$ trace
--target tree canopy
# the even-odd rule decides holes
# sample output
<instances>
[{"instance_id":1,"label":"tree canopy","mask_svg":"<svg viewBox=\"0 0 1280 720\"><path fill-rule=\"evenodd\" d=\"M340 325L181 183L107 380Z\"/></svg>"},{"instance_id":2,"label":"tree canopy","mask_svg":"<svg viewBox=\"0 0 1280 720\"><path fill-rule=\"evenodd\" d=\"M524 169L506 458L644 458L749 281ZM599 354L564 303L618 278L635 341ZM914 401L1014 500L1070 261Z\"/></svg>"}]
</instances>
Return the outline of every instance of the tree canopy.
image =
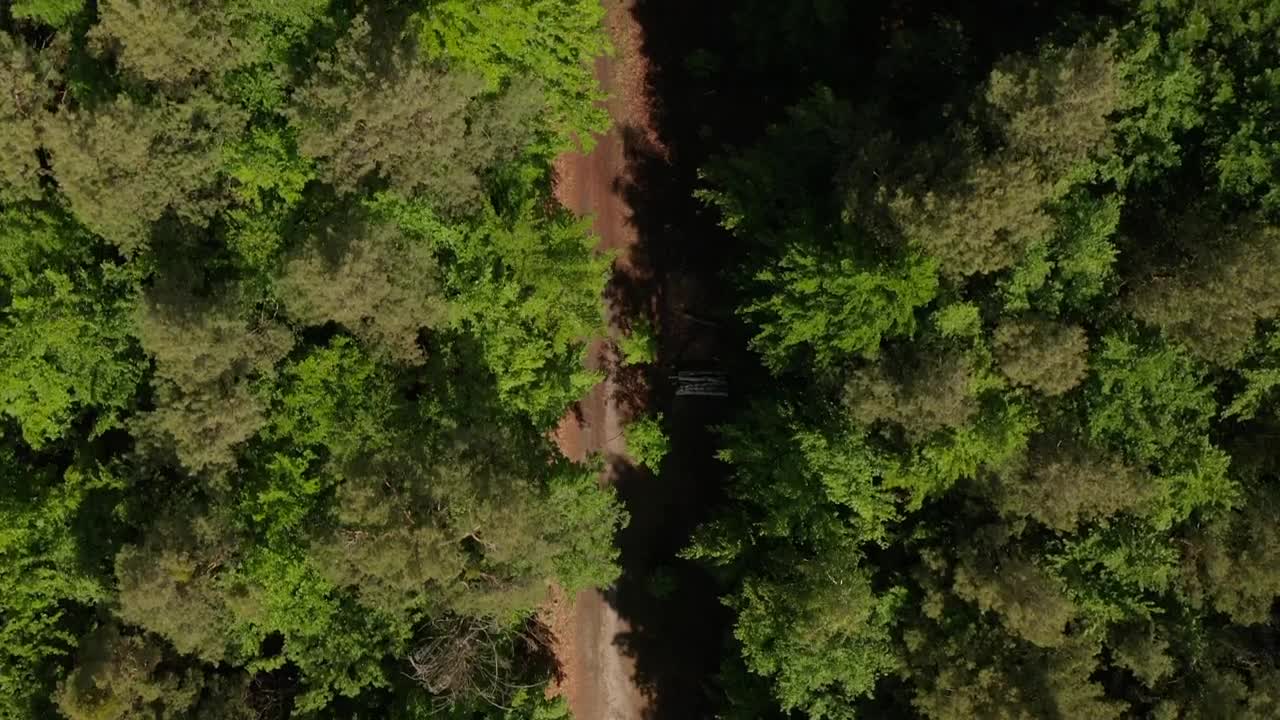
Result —
<instances>
[{"instance_id":1,"label":"tree canopy","mask_svg":"<svg viewBox=\"0 0 1280 720\"><path fill-rule=\"evenodd\" d=\"M596 484L597 465L570 463L549 439L556 420L597 378L582 365L586 345L605 331L599 304L610 258L597 255L588 226L557 205L551 195L552 155L603 127L590 63L607 45L594 2L526 2L513 14L501 2L334 3L313 1L22 0L0 11L0 373L0 713L7 718L272 718L563 717L563 706L534 692L548 677L529 641L551 582L570 590L610 584L619 573L613 536L626 519L612 491ZM414 675L414 659L443 646L462 673L445 685ZM483 628L501 676L464 656L474 628Z\"/></svg>"},{"instance_id":2,"label":"tree canopy","mask_svg":"<svg viewBox=\"0 0 1280 720\"><path fill-rule=\"evenodd\" d=\"M737 661L727 661L728 717L1117 718L1261 717L1273 713L1277 669L1273 529L1276 466L1269 439L1275 427L1276 274L1277 14L1270 2L1063 3L1037 8L1011 3L872 3L842 11L821 3L743 3L728 34L701 51L704 71L687 76L698 91L736 102L727 82L750 88L768 104L755 128L708 126L701 135L718 141L697 192L741 250L733 256L736 311L765 374L721 432L730 496L685 552L716 570L733 616Z\"/></svg>"},{"instance_id":3,"label":"tree canopy","mask_svg":"<svg viewBox=\"0 0 1280 720\"><path fill-rule=\"evenodd\" d=\"M562 720L566 701L549 697L539 607L553 584L572 592L617 581L624 511L613 489L599 485L600 458L571 462L553 442L557 420L601 378L584 364L587 348L608 335L601 301L613 260L553 194L555 156L590 143L608 124L592 61L611 51L597 0L14 0L0 5L0 713L4 718ZM728 480L682 554L711 573L730 620L721 675L699 687L719 696L724 719L1274 718L1280 705L1280 464L1272 447L1280 418L1280 9L1268 0L742 2L681 11L715 14L715 32L688 38L678 17L640 43L652 60L643 91L672 173L647 173L638 147L623 148L636 173L613 190L632 203L662 310L681 310L660 242L686 242L716 257L727 317L698 321L735 388L713 433ZM692 458L685 432L704 417L676 401L620 425L632 461L659 475ZM661 379L677 349L660 313L615 327L619 354L632 372ZM695 240L647 237L690 217L710 230ZM692 198L642 184L697 182ZM649 589L668 590L674 576L659 567ZM691 139L671 130L681 112Z\"/></svg>"}]
</instances>

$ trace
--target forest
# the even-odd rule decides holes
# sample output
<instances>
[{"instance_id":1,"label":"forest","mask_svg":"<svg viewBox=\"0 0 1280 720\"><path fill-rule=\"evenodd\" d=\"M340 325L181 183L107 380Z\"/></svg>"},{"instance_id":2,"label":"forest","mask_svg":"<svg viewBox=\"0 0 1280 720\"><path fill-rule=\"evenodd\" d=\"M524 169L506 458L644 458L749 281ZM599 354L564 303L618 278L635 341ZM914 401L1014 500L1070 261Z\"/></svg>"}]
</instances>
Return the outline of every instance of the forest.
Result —
<instances>
[{"instance_id":1,"label":"forest","mask_svg":"<svg viewBox=\"0 0 1280 720\"><path fill-rule=\"evenodd\" d=\"M552 674L539 607L552 583L569 592L616 583L626 507L599 479L601 460L569 461L551 436L559 418L601 378L583 364L591 341L611 334L601 303L614 260L553 194L557 156L589 145L610 123L591 61L612 51L598 0L0 0L0 718L84 720L426 720L564 720L568 705L544 691ZM703 684L720 720L991 719L1262 720L1280 715L1280 457L1270 444L1280 432L1280 5L1270 0L636 1L656 68L648 86L674 166L664 180L710 230L697 236L727 285L720 320L742 344L721 352L734 393L714 431L725 483L678 558L710 576L728 617L718 673ZM677 407L635 424L637 460L659 473ZM631 338L637 364L660 363L672 338Z\"/></svg>"},{"instance_id":2,"label":"forest","mask_svg":"<svg viewBox=\"0 0 1280 720\"><path fill-rule=\"evenodd\" d=\"M363 3L320 0L18 0L0 5L0 146L0 717L85 720L168 718L563 718L563 702L544 699L536 609L552 579L568 590L608 584L618 573L612 535L626 517L591 465L571 464L555 447L546 430L598 379L581 364L586 341L604 328L599 299L611 261L596 254L588 227L549 199L551 159L606 125L588 63L607 43L595 1Z\"/></svg>"},{"instance_id":3,"label":"forest","mask_svg":"<svg viewBox=\"0 0 1280 720\"><path fill-rule=\"evenodd\" d=\"M721 431L721 457L731 468L726 500L685 552L716 571L734 620L720 681L728 718L1121 719L1256 719L1280 717L1280 627L1273 602L1280 593L1280 489L1275 446L1280 412L1280 5L1266 0L1139 0L1132 2L747 2L735 6L731 32L690 50L684 80L728 109L701 131L715 143L700 166L697 193L726 232L736 288L733 304L761 379Z\"/></svg>"}]
</instances>

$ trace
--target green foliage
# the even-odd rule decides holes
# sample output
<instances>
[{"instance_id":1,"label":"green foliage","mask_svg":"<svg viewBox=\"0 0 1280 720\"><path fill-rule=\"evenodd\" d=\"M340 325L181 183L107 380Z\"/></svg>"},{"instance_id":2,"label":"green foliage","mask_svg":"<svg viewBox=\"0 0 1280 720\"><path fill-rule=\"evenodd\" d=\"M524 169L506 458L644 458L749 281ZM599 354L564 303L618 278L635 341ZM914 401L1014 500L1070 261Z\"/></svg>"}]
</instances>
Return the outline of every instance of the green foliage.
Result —
<instances>
[{"instance_id":1,"label":"green foliage","mask_svg":"<svg viewBox=\"0 0 1280 720\"><path fill-rule=\"evenodd\" d=\"M552 156L577 136L605 129L590 60L605 50L602 7L586 0L480 4L440 2L370 9L321 1L19 0L0 14L0 366L0 715L7 717L250 719L262 713L299 718L351 717L406 695L424 699L430 714L476 715L482 697L408 688L407 660L435 640L430 629L457 618L505 638L497 668L476 669L494 688L540 684L547 675L516 643L552 581L572 591L611 584L619 574L614 536L626 517L612 491L598 487L598 468L566 462L544 432L599 379L582 365L588 343L603 333L602 293L610 258L597 256L588 225L560 208L551 196ZM552 720L566 711L533 692L492 696L509 718Z\"/></svg>"},{"instance_id":2,"label":"green foliage","mask_svg":"<svg viewBox=\"0 0 1280 720\"><path fill-rule=\"evenodd\" d=\"M1125 90L1123 112L1116 125L1124 160L1121 176L1148 183L1159 181L1160 173L1191 166L1203 168L1207 188L1216 188L1220 194L1274 211L1280 202L1275 176L1280 166L1280 146L1275 141L1278 117L1274 104L1278 52L1272 38L1280 24L1280 17L1264 3L1240 2L1206 4L1179 1L1142 3L1121 35L1128 52L1119 68Z\"/></svg>"},{"instance_id":3,"label":"green foliage","mask_svg":"<svg viewBox=\"0 0 1280 720\"><path fill-rule=\"evenodd\" d=\"M401 49L399 38L376 37L367 22L359 20L339 44L332 58L321 61L312 77L292 98L291 118L298 129L298 145L304 155L322 160L322 175L341 191L354 191L363 180L380 179L401 196L411 197L421 193L446 209L475 204L481 195L481 176L497 163L512 160L531 138L530 125L540 106L540 93L526 81L493 96L486 95L483 80L460 70L444 70L420 59L411 49ZM403 142L404 137L421 138L416 142Z\"/></svg>"},{"instance_id":4,"label":"green foliage","mask_svg":"<svg viewBox=\"0 0 1280 720\"><path fill-rule=\"evenodd\" d=\"M1216 407L1210 388L1203 384L1204 371L1184 352L1174 347L1158 344L1143 344L1119 335L1103 337L1092 364L1096 378L1089 404L1089 430L1093 438L1110 442L1137 461L1148 463L1169 462L1177 457L1171 454L1187 438L1206 434Z\"/></svg>"},{"instance_id":5,"label":"green foliage","mask_svg":"<svg viewBox=\"0 0 1280 720\"><path fill-rule=\"evenodd\" d=\"M815 362L822 366L837 366L857 356L874 358L882 342L915 332L917 310L932 301L938 290L938 263L931 258L901 248L893 231L883 225L884 209L860 207L884 189L876 186L834 187L813 181L832 171L830 144L843 150L850 137L867 142L868 166L884 163L886 138L867 135L846 106L821 88L789 112L786 123L772 129L763 145L717 161L703 174L717 185L699 192L699 196L721 212L721 225L771 258L745 271L749 278L739 312L753 324L752 346L772 369L779 370L791 363Z\"/></svg>"},{"instance_id":6,"label":"green foliage","mask_svg":"<svg viewBox=\"0 0 1280 720\"><path fill-rule=\"evenodd\" d=\"M10 10L15 18L33 20L57 28L61 28L82 11L84 6L84 0L13 0Z\"/></svg>"},{"instance_id":7,"label":"green foliage","mask_svg":"<svg viewBox=\"0 0 1280 720\"><path fill-rule=\"evenodd\" d=\"M296 205L302 198L305 187L315 176L312 162L299 156L293 132L276 128L254 128L248 137L224 147L223 152L227 175L236 182L232 191L238 201L250 208L259 209L276 197L287 205Z\"/></svg>"},{"instance_id":8,"label":"green foliage","mask_svg":"<svg viewBox=\"0 0 1280 720\"><path fill-rule=\"evenodd\" d=\"M395 227L358 218L341 218L318 228L312 240L288 258L276 290L288 313L307 325L320 325L332 321L399 362L420 363L424 357L418 343L419 331L444 321L443 303L438 297L436 263L428 248L400 234Z\"/></svg>"},{"instance_id":9,"label":"green foliage","mask_svg":"<svg viewBox=\"0 0 1280 720\"><path fill-rule=\"evenodd\" d=\"M103 470L71 468L60 474L55 467L25 467L11 442L0 443L0 616L5 619L0 625L0 712L10 717L35 717L48 706L55 675L49 662L61 662L76 645L84 610L110 597L106 585L83 565L82 558L100 552L83 538L81 520L93 504L110 505L111 491L121 488L119 480Z\"/></svg>"},{"instance_id":10,"label":"green foliage","mask_svg":"<svg viewBox=\"0 0 1280 720\"><path fill-rule=\"evenodd\" d=\"M616 534L628 523L628 516L613 491L600 492L594 473L560 471L552 480L545 502L556 511L548 519L550 530L547 536L556 540L558 546L552 554L554 575L561 586L571 591L594 587L608 587L621 575L618 563L619 553L614 541Z\"/></svg>"},{"instance_id":11,"label":"green foliage","mask_svg":"<svg viewBox=\"0 0 1280 720\"><path fill-rule=\"evenodd\" d=\"M237 682L204 677L197 668L173 669L162 667L166 660L164 647L143 636L124 635L116 625L104 624L87 636L81 646L76 667L58 691L58 709L70 720L123 720L128 717L155 720L181 715L196 718L210 717L213 707L218 711L216 717L249 719L253 712L242 702L247 690L245 678ZM237 695L240 703L231 702Z\"/></svg>"},{"instance_id":12,"label":"green foliage","mask_svg":"<svg viewBox=\"0 0 1280 720\"><path fill-rule=\"evenodd\" d=\"M1039 427L1038 420L1029 407L1017 401L1008 401L1004 398L991 398L969 424L936 435L910 449L900 463L886 471L885 484L905 490L910 494L912 510L917 510L931 496L945 492L959 482L976 477L986 472L998 472L1016 462L1027 447L1030 437Z\"/></svg>"},{"instance_id":13,"label":"green foliage","mask_svg":"<svg viewBox=\"0 0 1280 720\"><path fill-rule=\"evenodd\" d=\"M939 260L942 273L954 278L997 271L1013 265L1035 243L1052 234L1055 224L1048 205L1061 199L1093 157L1105 154L1109 145L1106 118L1119 99L1109 48L1078 46L1066 50L1048 49L1038 59L1010 58L991 73L986 98L992 123L1004 134L1005 146L992 154L975 159L956 179L948 178L943 189L930 189L919 197L903 191L892 205L908 238Z\"/></svg>"},{"instance_id":14,"label":"green foliage","mask_svg":"<svg viewBox=\"0 0 1280 720\"><path fill-rule=\"evenodd\" d=\"M864 268L851 259L825 257L796 249L787 253L776 267L758 273L755 281L777 288L775 293L744 307L742 312L761 328L752 343L771 367L781 368L797 350L809 350L818 365L834 365L852 356L874 357L883 339L915 331L915 310L932 300L937 289L936 264L920 256L910 256L896 265Z\"/></svg>"},{"instance_id":15,"label":"green foliage","mask_svg":"<svg viewBox=\"0 0 1280 720\"><path fill-rule=\"evenodd\" d=\"M418 14L420 51L428 58L439 58L482 77L489 92L532 79L546 90L547 103L546 127L559 136L561 145L573 137L589 147L592 141L591 134L602 132L607 126L607 116L596 103L602 99L591 73L592 62L609 50L607 38L601 30L605 8L591 0L520 0L516 2L497 2L493 0L433 0Z\"/></svg>"},{"instance_id":16,"label":"green foliage","mask_svg":"<svg viewBox=\"0 0 1280 720\"><path fill-rule=\"evenodd\" d=\"M50 69L42 57L4 33L0 38L0 89L10 100L0 107L0 148L7 159L0 169L0 202L39 198L40 163L37 153L41 143L42 126L41 109L52 97ZM35 13L43 8L29 7ZM15 12L23 8L14 7Z\"/></svg>"},{"instance_id":17,"label":"green foliage","mask_svg":"<svg viewBox=\"0 0 1280 720\"><path fill-rule=\"evenodd\" d=\"M582 366L588 339L602 333L603 315L599 302L607 274L609 258L598 256L591 249L594 242L584 222L559 211L549 214L529 200L510 198L518 203L505 215L492 210L481 215L481 221L469 228L449 227L430 207L379 197L378 210L393 219L406 233L429 244L451 261L442 267L444 291L450 303L451 324L468 332L481 342L484 364L494 373L500 399L545 427L555 424L568 404L583 396L600 378Z\"/></svg>"},{"instance_id":18,"label":"green foliage","mask_svg":"<svg viewBox=\"0 0 1280 720\"><path fill-rule=\"evenodd\" d=\"M622 362L627 365L638 365L654 363L657 359L658 340L651 325L646 320L637 320L629 330L616 340L617 345L622 357Z\"/></svg>"},{"instance_id":19,"label":"green foliage","mask_svg":"<svg viewBox=\"0 0 1280 720\"><path fill-rule=\"evenodd\" d=\"M1241 371L1245 384L1244 388L1223 411L1223 417L1238 417L1245 420L1255 417L1264 406L1270 406L1269 402L1276 387L1280 387L1280 363L1276 363L1280 355L1280 334L1273 331L1256 339L1254 349Z\"/></svg>"},{"instance_id":20,"label":"green foliage","mask_svg":"<svg viewBox=\"0 0 1280 720\"><path fill-rule=\"evenodd\" d=\"M337 336L325 346L317 348L281 369L279 382L274 385L269 423L262 433L265 439L285 442L292 448L324 447L335 461L351 459L359 453L382 448L390 439L388 435L396 405L394 377L348 337Z\"/></svg>"},{"instance_id":21,"label":"green foliage","mask_svg":"<svg viewBox=\"0 0 1280 720\"><path fill-rule=\"evenodd\" d=\"M511 702L511 707L501 716L503 720L571 720L571 716L567 702L563 696L552 698L547 698L544 690L537 688L529 689L521 688Z\"/></svg>"},{"instance_id":22,"label":"green foliage","mask_svg":"<svg viewBox=\"0 0 1280 720\"><path fill-rule=\"evenodd\" d=\"M1178 573L1178 551L1169 546L1159 530L1141 521L1129 520L1103 526L1095 531L1067 541L1049 559L1066 583L1073 599L1087 619L1098 626L1136 621L1147 621L1161 612L1159 596L1170 589Z\"/></svg>"},{"instance_id":23,"label":"green foliage","mask_svg":"<svg viewBox=\"0 0 1280 720\"><path fill-rule=\"evenodd\" d=\"M124 95L94 108L62 111L48 120L44 140L58 184L78 218L90 229L118 245L127 254L135 253L148 242L151 225L169 212L194 225L208 224L211 215L226 204L226 196L218 181L221 164L221 147L245 120L239 112L204 95L196 95L183 102L166 102L152 106L142 105Z\"/></svg>"},{"instance_id":24,"label":"green foliage","mask_svg":"<svg viewBox=\"0 0 1280 720\"><path fill-rule=\"evenodd\" d=\"M878 679L898 667L890 636L894 612L904 598L900 590L879 594L873 591L869 579L854 558L833 561L810 561L784 582L748 578L733 603L740 613L734 636L742 643L744 658L752 671L773 679L777 699L784 710L803 709L810 718L832 720L855 717L851 700L873 694Z\"/></svg>"},{"instance_id":25,"label":"green foliage","mask_svg":"<svg viewBox=\"0 0 1280 720\"><path fill-rule=\"evenodd\" d=\"M325 707L336 696L354 697L367 687L385 687L388 683L381 659L401 646L409 629L368 608L360 607L316 569L296 549L278 550L264 549L249 556L227 581L233 586L243 584L252 589L246 597L236 598L237 640L242 647L258 648L263 640L277 632L284 642L279 656L261 658L248 666L253 669L267 670L279 667L286 661L297 667L305 680L294 706L299 713L314 713Z\"/></svg>"},{"instance_id":26,"label":"green foliage","mask_svg":"<svg viewBox=\"0 0 1280 720\"><path fill-rule=\"evenodd\" d=\"M446 716L447 720L573 720L567 702L563 696L548 697L546 688L539 686L519 687L509 699L504 699L500 705L482 701L452 708ZM390 717L394 720L433 720L441 717L438 699L430 697L423 693L417 693L401 707L396 707Z\"/></svg>"},{"instance_id":27,"label":"green foliage","mask_svg":"<svg viewBox=\"0 0 1280 720\"><path fill-rule=\"evenodd\" d=\"M1179 244L1194 249L1184 265L1150 279L1133 295L1134 314L1145 321L1157 326L1168 336L1183 343L1198 356L1218 364L1229 365L1239 360L1253 335L1257 320L1273 318L1280 310L1280 286L1271 270L1280 260L1280 229L1260 225L1250 219L1235 227L1208 227L1193 218L1179 223Z\"/></svg>"},{"instance_id":28,"label":"green foliage","mask_svg":"<svg viewBox=\"0 0 1280 720\"><path fill-rule=\"evenodd\" d=\"M1276 422L1275 243L1276 11L1264 2L1193 3L1141 2L1099 18L1079 4L1042 12L998 4L983 10L928 7L918 17L876 9L746 3L727 37L708 41L688 79L712 98L731 95L727 120L706 119L698 140L716 143L697 194L736 238L732 278L739 318L765 365L748 402L720 428L730 499L696 534L685 555L714 566L735 616L736 649L756 680L726 674L727 717L857 717L994 718L1249 717L1270 700L1276 671L1270 649L1274 613L1272 459L1266 450ZM840 619L859 617L857 626L833 633L833 616L811 611L810 598L854 587L865 594L839 602ZM758 103L775 126L745 121L740 109ZM912 292L880 292L908 276Z\"/></svg>"},{"instance_id":29,"label":"green foliage","mask_svg":"<svg viewBox=\"0 0 1280 720\"><path fill-rule=\"evenodd\" d=\"M1007 312L1037 310L1055 313L1062 311L1085 311L1115 280L1114 265L1118 251L1112 241L1120 219L1120 201L1114 196L1096 198L1082 192L1074 192L1053 206L1059 224L1050 238L1032 243L1022 258L1000 282Z\"/></svg>"},{"instance_id":30,"label":"green foliage","mask_svg":"<svg viewBox=\"0 0 1280 720\"><path fill-rule=\"evenodd\" d=\"M646 416L632 421L625 426L624 433L628 456L637 464L648 469L653 473L657 474L661 472L662 461L669 449L670 440L662 428L662 413L652 416Z\"/></svg>"},{"instance_id":31,"label":"green foliage","mask_svg":"<svg viewBox=\"0 0 1280 720\"><path fill-rule=\"evenodd\" d=\"M763 404L748 409L738 423L723 428L724 446L719 455L720 459L733 465L736 471L728 490L733 498L736 512L701 528L685 555L721 566L728 566L743 560L749 549L759 543L792 537L809 541L829 541L842 530L833 520L825 488L814 476L792 435L804 427L781 408ZM873 479L870 473L851 474L838 480L856 488L855 492L844 491L849 496L863 496L863 485Z\"/></svg>"},{"instance_id":32,"label":"green foliage","mask_svg":"<svg viewBox=\"0 0 1280 720\"><path fill-rule=\"evenodd\" d=\"M1090 394L1088 427L1092 437L1120 450L1132 460L1155 468L1161 477L1161 506L1155 521L1162 527L1186 518L1196 508L1224 508L1233 504L1240 488L1227 473L1231 457L1211 443L1207 432L1217 410L1211 387L1204 385L1203 372L1184 352L1172 346L1141 345L1117 335L1105 337L1094 363L1096 382Z\"/></svg>"},{"instance_id":33,"label":"green foliage","mask_svg":"<svg viewBox=\"0 0 1280 720\"><path fill-rule=\"evenodd\" d=\"M1068 391L1080 383L1086 372L1087 341L1083 328L1055 323L1041 318L1020 318L1001 323L994 332L995 354L1001 370L1014 384L1027 386L1049 395L1058 395Z\"/></svg>"},{"instance_id":34,"label":"green foliage","mask_svg":"<svg viewBox=\"0 0 1280 720\"><path fill-rule=\"evenodd\" d=\"M933 316L934 323L938 330L944 337L967 338L977 336L981 330L981 312L977 305L965 302L943 305Z\"/></svg>"},{"instance_id":35,"label":"green foliage","mask_svg":"<svg viewBox=\"0 0 1280 720\"><path fill-rule=\"evenodd\" d=\"M803 456L803 472L820 483L827 500L838 505L843 512L851 513L849 524L856 529L857 536L869 542L883 541L887 536L887 526L900 517L895 497L880 480L889 470L893 461L876 448L868 438L860 436L855 429L845 427L836 432L797 431L793 439Z\"/></svg>"},{"instance_id":36,"label":"green foliage","mask_svg":"<svg viewBox=\"0 0 1280 720\"><path fill-rule=\"evenodd\" d=\"M130 405L143 369L134 334L132 311L136 281L135 272L113 260L100 260L104 253L100 243L64 215L43 209L18 206L0 211L0 278L8 287L8 304L0 307L0 409L18 422L27 443L37 448L65 434L77 418L90 411L97 414L91 435L97 435L118 423L118 415Z\"/></svg>"},{"instance_id":37,"label":"green foliage","mask_svg":"<svg viewBox=\"0 0 1280 720\"><path fill-rule=\"evenodd\" d=\"M599 335L603 317L598 301L607 275L608 259L591 255L592 239L581 221L562 215L539 222L536 210L525 206L514 222L498 224L470 238L467 248L452 247L458 254L457 271L448 278L460 322L483 341L486 361L497 377L499 394L516 408L547 424L571 401L582 396L599 378L580 369L588 338Z\"/></svg>"}]
</instances>

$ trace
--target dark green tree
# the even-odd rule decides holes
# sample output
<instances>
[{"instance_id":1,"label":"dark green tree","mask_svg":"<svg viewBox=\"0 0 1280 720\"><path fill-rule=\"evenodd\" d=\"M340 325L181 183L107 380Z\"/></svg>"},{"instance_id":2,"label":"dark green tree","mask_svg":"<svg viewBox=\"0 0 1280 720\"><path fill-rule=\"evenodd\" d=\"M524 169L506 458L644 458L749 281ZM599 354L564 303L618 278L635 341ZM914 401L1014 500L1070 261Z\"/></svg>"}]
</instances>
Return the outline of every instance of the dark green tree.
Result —
<instances>
[{"instance_id":1,"label":"dark green tree","mask_svg":"<svg viewBox=\"0 0 1280 720\"><path fill-rule=\"evenodd\" d=\"M421 59L408 38L375 34L368 21L358 19L330 57L321 61L312 77L293 95L290 115L298 131L299 147L304 154L321 160L324 177L340 190L353 191L364 180L379 180L405 197L422 193L446 209L474 203L480 198L482 176L498 163L515 159L521 147L531 139L530 122L541 106L541 95L528 81L495 94L486 93L483 79L464 71L446 69ZM403 142L404 137L421 138L418 142Z\"/></svg>"}]
</instances>

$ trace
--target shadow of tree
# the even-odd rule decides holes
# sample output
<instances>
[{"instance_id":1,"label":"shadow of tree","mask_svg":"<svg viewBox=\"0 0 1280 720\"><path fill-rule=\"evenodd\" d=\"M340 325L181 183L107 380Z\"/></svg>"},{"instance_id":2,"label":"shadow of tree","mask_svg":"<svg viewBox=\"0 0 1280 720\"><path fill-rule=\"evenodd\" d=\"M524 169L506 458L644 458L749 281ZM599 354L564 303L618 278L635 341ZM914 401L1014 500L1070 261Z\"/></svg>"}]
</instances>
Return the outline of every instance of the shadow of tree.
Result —
<instances>
[{"instance_id":1,"label":"shadow of tree","mask_svg":"<svg viewBox=\"0 0 1280 720\"><path fill-rule=\"evenodd\" d=\"M612 189L623 200L637 241L605 290L616 326L626 331L643 321L658 335L658 357L650 366L620 366L613 361L614 399L627 418L645 408L662 414L671 446L659 474L650 473L619 457L609 459L615 486L632 519L619 537L623 575L605 598L631 630L612 639L634 662L636 683L648 701L646 719L711 718L717 709L715 679L724 652L729 617L714 579L703 566L678 558L697 526L708 519L722 498L726 467L716 456L718 446L713 427L729 416L734 400L677 397L670 376L682 369L730 369L746 354L733 352L745 342L733 320L727 269L733 266L732 241L693 194L702 155L684 152L690 137L696 137L697 114L682 99L687 90L665 84L683 82L683 78L664 74L664 68L683 64L687 38L672 38L656 28L664 13L674 11L681 19L704 14L703 10L675 9L674 2L641 2L632 12L645 30L649 93L665 103L655 107L659 148L644 129L630 125L617 128L628 170Z\"/></svg>"},{"instance_id":2,"label":"shadow of tree","mask_svg":"<svg viewBox=\"0 0 1280 720\"><path fill-rule=\"evenodd\" d=\"M623 418L628 419L638 416L648 404L651 387L651 372L648 368L638 365L633 366L616 364L611 371L613 382L613 394L612 401L619 410Z\"/></svg>"}]
</instances>

